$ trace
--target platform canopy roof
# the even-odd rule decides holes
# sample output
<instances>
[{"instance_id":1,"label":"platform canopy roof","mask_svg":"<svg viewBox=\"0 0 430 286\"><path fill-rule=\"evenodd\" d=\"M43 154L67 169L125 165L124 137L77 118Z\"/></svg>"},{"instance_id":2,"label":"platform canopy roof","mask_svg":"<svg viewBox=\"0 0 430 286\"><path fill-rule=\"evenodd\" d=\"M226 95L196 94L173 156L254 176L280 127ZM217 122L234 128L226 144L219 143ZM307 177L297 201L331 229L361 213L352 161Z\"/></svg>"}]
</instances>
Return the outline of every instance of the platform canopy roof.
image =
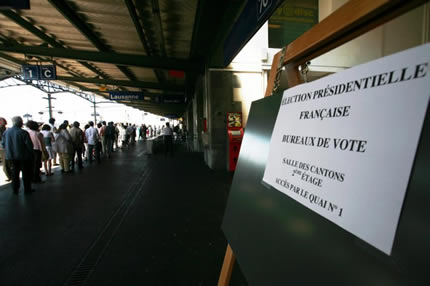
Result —
<instances>
[{"instance_id":1,"label":"platform canopy roof","mask_svg":"<svg viewBox=\"0 0 430 286\"><path fill-rule=\"evenodd\" d=\"M205 66L223 66L223 61L219 54L223 42L241 11L246 1L232 0L91 0L30 0L30 9L0 9L0 71L2 78L21 73L22 64L56 64L57 83L109 97L108 91L143 91L146 99L142 101L122 101L122 103L159 115L172 114L182 114L194 92L196 77L204 71Z\"/></svg>"}]
</instances>

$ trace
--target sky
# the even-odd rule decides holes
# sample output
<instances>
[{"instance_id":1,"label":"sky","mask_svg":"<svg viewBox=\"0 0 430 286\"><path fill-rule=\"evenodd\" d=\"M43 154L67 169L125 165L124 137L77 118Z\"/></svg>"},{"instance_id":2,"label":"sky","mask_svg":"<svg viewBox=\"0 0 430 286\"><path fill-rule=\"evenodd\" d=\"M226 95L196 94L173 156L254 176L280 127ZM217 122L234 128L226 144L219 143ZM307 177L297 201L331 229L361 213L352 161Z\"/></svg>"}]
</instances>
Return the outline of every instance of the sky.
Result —
<instances>
[{"instance_id":1,"label":"sky","mask_svg":"<svg viewBox=\"0 0 430 286\"><path fill-rule=\"evenodd\" d=\"M9 78L0 82L0 117L4 117L8 122L10 127L11 117L19 115L26 121L23 115L28 114L32 115L32 119L39 122L47 122L49 118L48 105L48 100L43 98L48 96L43 91L31 86L24 86L4 87L8 84L15 82ZM57 99L52 100L53 111L53 115L57 123L67 120L71 123L75 121L85 124L90 120L94 121L93 112L93 104L90 102L72 93L58 93L51 96ZM160 117L143 111L113 102L105 103L109 100L100 97L96 97L96 102L104 102L97 105L98 121L102 120L118 122L125 122L161 126L164 122L160 121Z\"/></svg>"}]
</instances>

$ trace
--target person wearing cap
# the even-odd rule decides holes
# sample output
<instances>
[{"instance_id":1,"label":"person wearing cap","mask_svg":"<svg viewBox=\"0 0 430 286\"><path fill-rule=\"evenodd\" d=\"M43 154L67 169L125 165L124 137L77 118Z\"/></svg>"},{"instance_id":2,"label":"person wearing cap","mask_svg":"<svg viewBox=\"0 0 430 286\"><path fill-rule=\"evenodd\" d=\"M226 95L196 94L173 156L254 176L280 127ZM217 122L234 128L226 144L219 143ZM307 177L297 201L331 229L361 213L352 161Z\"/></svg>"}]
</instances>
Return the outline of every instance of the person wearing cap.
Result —
<instances>
[{"instance_id":1,"label":"person wearing cap","mask_svg":"<svg viewBox=\"0 0 430 286\"><path fill-rule=\"evenodd\" d=\"M6 180L7 182L11 181L11 176L10 171L7 166L6 162L5 151L1 144L2 140L2 136L3 134L6 130L7 120L1 117L0 118L0 160L2 163L2 167L3 171L6 176Z\"/></svg>"},{"instance_id":2,"label":"person wearing cap","mask_svg":"<svg viewBox=\"0 0 430 286\"><path fill-rule=\"evenodd\" d=\"M2 144L5 149L6 157L6 164L11 172L12 186L13 191L16 195L19 191L20 185L20 179L19 177L21 171L22 173L22 178L24 186L24 190L25 194L29 194L35 191L31 187L33 159L33 144L28 132L22 129L23 121L20 116L14 116L12 120L13 127L6 130L3 135Z\"/></svg>"}]
</instances>

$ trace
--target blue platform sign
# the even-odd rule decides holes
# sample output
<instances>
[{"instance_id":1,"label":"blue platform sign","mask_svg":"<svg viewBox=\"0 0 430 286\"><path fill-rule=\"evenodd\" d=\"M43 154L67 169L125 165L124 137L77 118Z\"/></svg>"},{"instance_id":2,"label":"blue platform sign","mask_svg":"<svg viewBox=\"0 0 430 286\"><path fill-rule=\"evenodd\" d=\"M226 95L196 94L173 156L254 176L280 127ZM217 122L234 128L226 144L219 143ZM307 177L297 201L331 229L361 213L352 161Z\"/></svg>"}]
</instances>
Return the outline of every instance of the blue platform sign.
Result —
<instances>
[{"instance_id":1,"label":"blue platform sign","mask_svg":"<svg viewBox=\"0 0 430 286\"><path fill-rule=\"evenodd\" d=\"M143 92L123 91L109 91L109 99L112 100L145 100L145 97Z\"/></svg>"},{"instance_id":2,"label":"blue platform sign","mask_svg":"<svg viewBox=\"0 0 430 286\"><path fill-rule=\"evenodd\" d=\"M40 75L40 79L45 80L55 80L56 78L56 67L53 65L45 65L43 66L39 66Z\"/></svg>"},{"instance_id":3,"label":"blue platform sign","mask_svg":"<svg viewBox=\"0 0 430 286\"><path fill-rule=\"evenodd\" d=\"M226 40L225 40L223 49L224 55L224 65L227 66L237 54L245 45L260 28L273 13L276 9L284 0L248 0L239 17Z\"/></svg>"},{"instance_id":4,"label":"blue platform sign","mask_svg":"<svg viewBox=\"0 0 430 286\"><path fill-rule=\"evenodd\" d=\"M269 11L272 6L272 0L258 0L257 3L257 20L259 20Z\"/></svg>"},{"instance_id":5,"label":"blue platform sign","mask_svg":"<svg viewBox=\"0 0 430 286\"><path fill-rule=\"evenodd\" d=\"M24 80L55 80L56 78L56 69L55 65L42 65L44 66L36 65L23 65L22 68L23 76Z\"/></svg>"},{"instance_id":6,"label":"blue platform sign","mask_svg":"<svg viewBox=\"0 0 430 286\"><path fill-rule=\"evenodd\" d=\"M22 66L23 78L26 80L39 80L39 69L37 65L24 65Z\"/></svg>"}]
</instances>

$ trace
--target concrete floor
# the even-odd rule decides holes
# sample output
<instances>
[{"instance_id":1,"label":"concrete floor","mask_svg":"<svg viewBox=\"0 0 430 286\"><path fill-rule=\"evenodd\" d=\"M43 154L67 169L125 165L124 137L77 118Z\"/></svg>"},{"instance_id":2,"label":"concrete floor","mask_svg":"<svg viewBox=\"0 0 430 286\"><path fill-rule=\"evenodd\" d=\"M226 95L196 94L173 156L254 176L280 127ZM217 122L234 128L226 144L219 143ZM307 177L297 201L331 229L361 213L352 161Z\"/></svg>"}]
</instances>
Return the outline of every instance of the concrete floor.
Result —
<instances>
[{"instance_id":1,"label":"concrete floor","mask_svg":"<svg viewBox=\"0 0 430 286\"><path fill-rule=\"evenodd\" d=\"M61 174L57 168L54 176L43 178L47 182L35 185L36 193L26 196L12 194L9 184L0 185L0 285L216 285L227 243L220 228L232 178L227 172L210 170L205 165L201 154L186 152L179 147L174 157L167 157L163 154L145 155L145 143L140 141L129 149L114 153L111 159L103 159L101 164L84 164L85 168L72 174ZM236 264L230 285L247 285L240 269Z\"/></svg>"}]
</instances>

